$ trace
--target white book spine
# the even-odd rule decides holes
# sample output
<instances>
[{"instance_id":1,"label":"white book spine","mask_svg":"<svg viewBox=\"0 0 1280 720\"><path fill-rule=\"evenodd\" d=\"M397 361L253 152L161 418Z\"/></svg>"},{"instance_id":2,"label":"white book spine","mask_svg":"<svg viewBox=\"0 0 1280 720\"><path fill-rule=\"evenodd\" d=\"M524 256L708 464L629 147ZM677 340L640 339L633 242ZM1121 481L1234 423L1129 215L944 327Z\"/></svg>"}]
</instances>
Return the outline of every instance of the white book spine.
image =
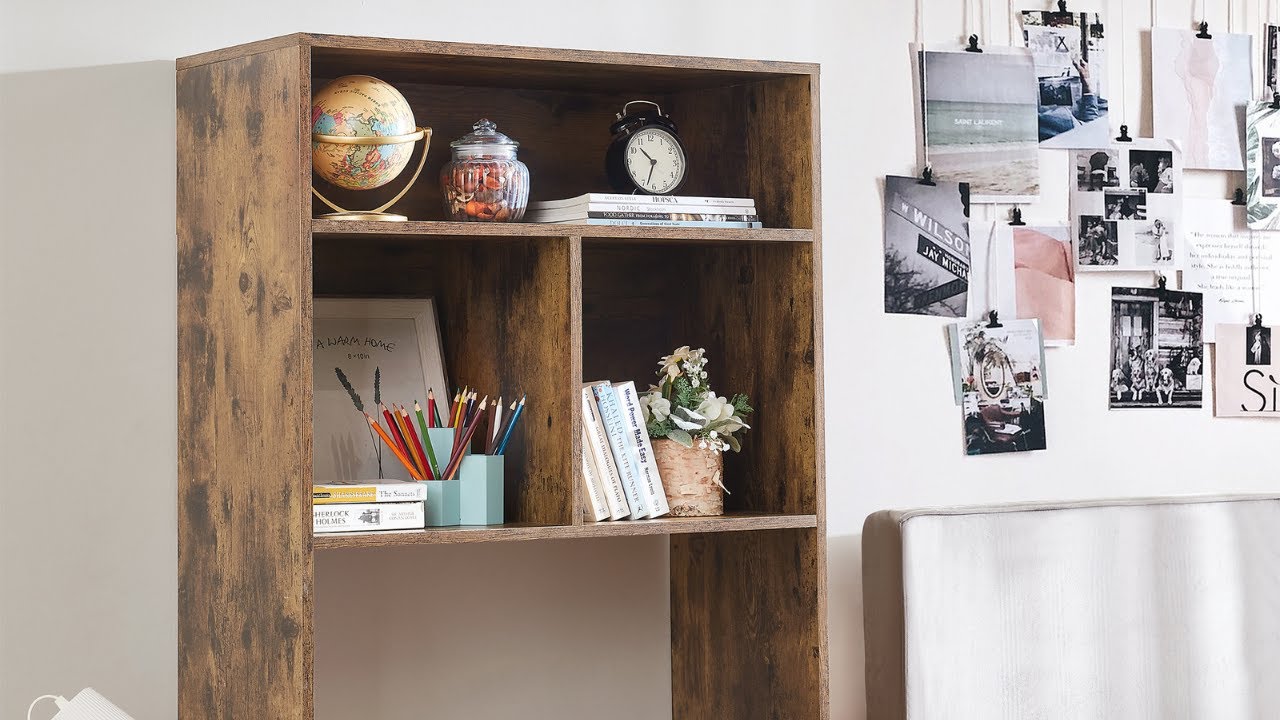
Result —
<instances>
[{"instance_id":1,"label":"white book spine","mask_svg":"<svg viewBox=\"0 0 1280 720\"><path fill-rule=\"evenodd\" d=\"M313 504L370 503L405 502L424 501L426 497L426 486L416 482L395 482L391 483L339 484L313 485Z\"/></svg>"},{"instance_id":2,"label":"white book spine","mask_svg":"<svg viewBox=\"0 0 1280 720\"><path fill-rule=\"evenodd\" d=\"M619 471L630 508L630 519L642 519L650 517L650 510L634 460L634 442L630 438L626 422L616 394L611 385L607 383L596 384L592 389L597 402L613 456Z\"/></svg>"},{"instance_id":3,"label":"white book spine","mask_svg":"<svg viewBox=\"0 0 1280 720\"><path fill-rule=\"evenodd\" d=\"M590 386L582 388L582 401L583 427L589 441L590 451L594 461L596 470L604 488L605 499L609 509L611 520L625 519L631 513L618 469L614 461L603 423L592 389Z\"/></svg>"},{"instance_id":4,"label":"white book spine","mask_svg":"<svg viewBox=\"0 0 1280 720\"><path fill-rule=\"evenodd\" d=\"M584 426L581 439L582 449L580 458L585 491L589 501L591 517L596 522L610 519L610 512L604 496L604 489L595 466L595 462L589 446L589 439Z\"/></svg>"},{"instance_id":5,"label":"white book spine","mask_svg":"<svg viewBox=\"0 0 1280 720\"><path fill-rule=\"evenodd\" d=\"M675 227L725 228L730 229L757 229L762 228L762 223L758 222L685 221L679 220L637 220L603 219L594 218L588 219L558 221L547 224L575 224L605 226Z\"/></svg>"},{"instance_id":6,"label":"white book spine","mask_svg":"<svg viewBox=\"0 0 1280 720\"><path fill-rule=\"evenodd\" d=\"M562 206L566 205L587 204L593 205L611 203L644 205L648 206L691 205L707 207L742 206L750 205L754 206L755 202L753 198L740 198L705 196L684 196L625 194L590 193L565 201L550 201L547 205L558 203Z\"/></svg>"},{"instance_id":7,"label":"white book spine","mask_svg":"<svg viewBox=\"0 0 1280 720\"><path fill-rule=\"evenodd\" d=\"M395 503L362 503L313 506L313 533L327 533L361 531L421 529L425 528L425 502L397 502Z\"/></svg>"},{"instance_id":8,"label":"white book spine","mask_svg":"<svg viewBox=\"0 0 1280 720\"><path fill-rule=\"evenodd\" d=\"M630 440L635 449L635 464L650 511L650 517L655 518L669 513L668 503L644 420L638 394L634 382L626 381L614 387L626 421Z\"/></svg>"}]
</instances>

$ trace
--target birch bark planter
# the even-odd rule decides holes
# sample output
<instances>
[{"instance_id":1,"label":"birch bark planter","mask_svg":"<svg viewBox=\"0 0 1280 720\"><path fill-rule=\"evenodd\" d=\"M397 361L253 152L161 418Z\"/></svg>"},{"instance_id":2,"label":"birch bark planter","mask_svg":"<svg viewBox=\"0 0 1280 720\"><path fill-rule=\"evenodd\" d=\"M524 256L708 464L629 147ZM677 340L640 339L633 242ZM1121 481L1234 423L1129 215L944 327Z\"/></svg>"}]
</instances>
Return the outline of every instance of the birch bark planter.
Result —
<instances>
[{"instance_id":1,"label":"birch bark planter","mask_svg":"<svg viewBox=\"0 0 1280 720\"><path fill-rule=\"evenodd\" d=\"M723 490L720 484L723 471L723 455L710 450L685 447L674 441L666 439L656 439L652 442L654 455L670 508L669 515L677 517L716 516L723 515Z\"/></svg>"}]
</instances>

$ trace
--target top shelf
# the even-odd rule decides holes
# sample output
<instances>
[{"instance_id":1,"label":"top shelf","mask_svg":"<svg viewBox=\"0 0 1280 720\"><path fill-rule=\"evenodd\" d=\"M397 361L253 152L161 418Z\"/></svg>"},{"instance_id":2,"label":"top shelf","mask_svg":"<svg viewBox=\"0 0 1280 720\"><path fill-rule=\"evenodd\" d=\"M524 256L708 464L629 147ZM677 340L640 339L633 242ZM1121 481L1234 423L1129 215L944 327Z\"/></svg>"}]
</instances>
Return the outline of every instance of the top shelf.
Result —
<instances>
[{"instance_id":1,"label":"top shelf","mask_svg":"<svg viewBox=\"0 0 1280 720\"><path fill-rule=\"evenodd\" d=\"M773 228L745 229L654 226L613 226L570 224L519 223L469 223L434 221L389 222L315 219L311 221L313 237L329 239L390 237L410 239L570 237L614 240L620 242L657 243L812 243L813 230Z\"/></svg>"}]
</instances>

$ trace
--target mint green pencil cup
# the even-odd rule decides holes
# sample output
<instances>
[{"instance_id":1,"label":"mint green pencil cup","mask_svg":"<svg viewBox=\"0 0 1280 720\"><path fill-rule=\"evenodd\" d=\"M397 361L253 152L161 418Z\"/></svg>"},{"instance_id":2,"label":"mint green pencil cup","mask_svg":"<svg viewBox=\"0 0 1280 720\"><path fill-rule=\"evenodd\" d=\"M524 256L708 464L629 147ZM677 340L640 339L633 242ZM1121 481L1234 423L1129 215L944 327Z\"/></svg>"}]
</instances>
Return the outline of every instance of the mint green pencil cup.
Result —
<instances>
[{"instance_id":1,"label":"mint green pencil cup","mask_svg":"<svg viewBox=\"0 0 1280 720\"><path fill-rule=\"evenodd\" d=\"M445 527L461 525L461 484L458 479L448 481L436 480L423 481L427 488L426 507L426 526L431 527ZM440 471L443 472L447 464L454 437L455 430L451 428L428 428L427 433Z\"/></svg>"},{"instance_id":2,"label":"mint green pencil cup","mask_svg":"<svg viewBox=\"0 0 1280 720\"><path fill-rule=\"evenodd\" d=\"M429 527L443 527L461 525L461 484L458 479L447 481L423 481L427 488L427 494L425 504L425 524Z\"/></svg>"},{"instance_id":3,"label":"mint green pencil cup","mask_svg":"<svg viewBox=\"0 0 1280 720\"><path fill-rule=\"evenodd\" d=\"M504 456L469 455L462 460L458 475L461 486L461 525L489 525L502 524L504 520Z\"/></svg>"}]
</instances>

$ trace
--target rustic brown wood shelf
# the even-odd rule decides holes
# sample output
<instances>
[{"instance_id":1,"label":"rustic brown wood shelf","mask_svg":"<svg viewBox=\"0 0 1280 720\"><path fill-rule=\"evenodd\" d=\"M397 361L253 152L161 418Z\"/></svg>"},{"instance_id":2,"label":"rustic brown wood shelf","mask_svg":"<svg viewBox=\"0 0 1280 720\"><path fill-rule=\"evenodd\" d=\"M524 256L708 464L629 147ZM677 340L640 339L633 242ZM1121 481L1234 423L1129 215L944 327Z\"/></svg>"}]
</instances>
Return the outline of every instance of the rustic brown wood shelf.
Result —
<instances>
[{"instance_id":1,"label":"rustic brown wood shelf","mask_svg":"<svg viewBox=\"0 0 1280 720\"><path fill-rule=\"evenodd\" d=\"M541 526L518 524L507 524L496 526L470 526L430 529L423 531L399 531L316 535L313 542L316 550L340 548L363 548L389 546L591 538L686 534L690 533L733 532L817 527L817 515L774 515L754 513L731 513L724 516L687 518L667 517L647 520L589 523L560 526Z\"/></svg>"},{"instance_id":2,"label":"rustic brown wood shelf","mask_svg":"<svg viewBox=\"0 0 1280 720\"><path fill-rule=\"evenodd\" d=\"M179 456L179 718L187 720L230 718L314 719L315 550L395 546L646 535L666 536L669 553L672 718L696 719L827 718L826 545L823 439L818 67L813 64L646 55L297 34L177 60ZM434 297L452 383L522 390L530 402L506 452L505 526L313 537L311 531L312 437L312 364L312 300L325 296ZM726 456L726 516L588 524L582 518L580 384L590 380L651 378L657 356L689 342L706 347L718 387L747 393L758 410L742 452ZM610 122L626 100L652 98L678 120L691 165L683 194L752 197L766 228L751 230L445 222L438 179L453 139L487 116L517 141L530 170L533 201L608 189L602 161ZM396 84L434 138L421 179L396 207L411 223L352 223L312 219L327 209L311 196L310 100L312 90L340 75L370 74ZM325 190L340 205L372 208L399 190L392 186L359 193ZM528 707L528 717L550 717L546 708Z\"/></svg>"},{"instance_id":3,"label":"rustic brown wood shelf","mask_svg":"<svg viewBox=\"0 0 1280 720\"><path fill-rule=\"evenodd\" d=\"M380 222L314 219L312 223L312 235L319 238L395 237L400 238L461 238L466 239L544 237L577 237L589 239L610 239L627 242L720 243L775 243L779 242L812 243L814 232L806 229L770 228L749 229L639 226L610 226L575 224L499 223L465 223L440 221Z\"/></svg>"}]
</instances>

